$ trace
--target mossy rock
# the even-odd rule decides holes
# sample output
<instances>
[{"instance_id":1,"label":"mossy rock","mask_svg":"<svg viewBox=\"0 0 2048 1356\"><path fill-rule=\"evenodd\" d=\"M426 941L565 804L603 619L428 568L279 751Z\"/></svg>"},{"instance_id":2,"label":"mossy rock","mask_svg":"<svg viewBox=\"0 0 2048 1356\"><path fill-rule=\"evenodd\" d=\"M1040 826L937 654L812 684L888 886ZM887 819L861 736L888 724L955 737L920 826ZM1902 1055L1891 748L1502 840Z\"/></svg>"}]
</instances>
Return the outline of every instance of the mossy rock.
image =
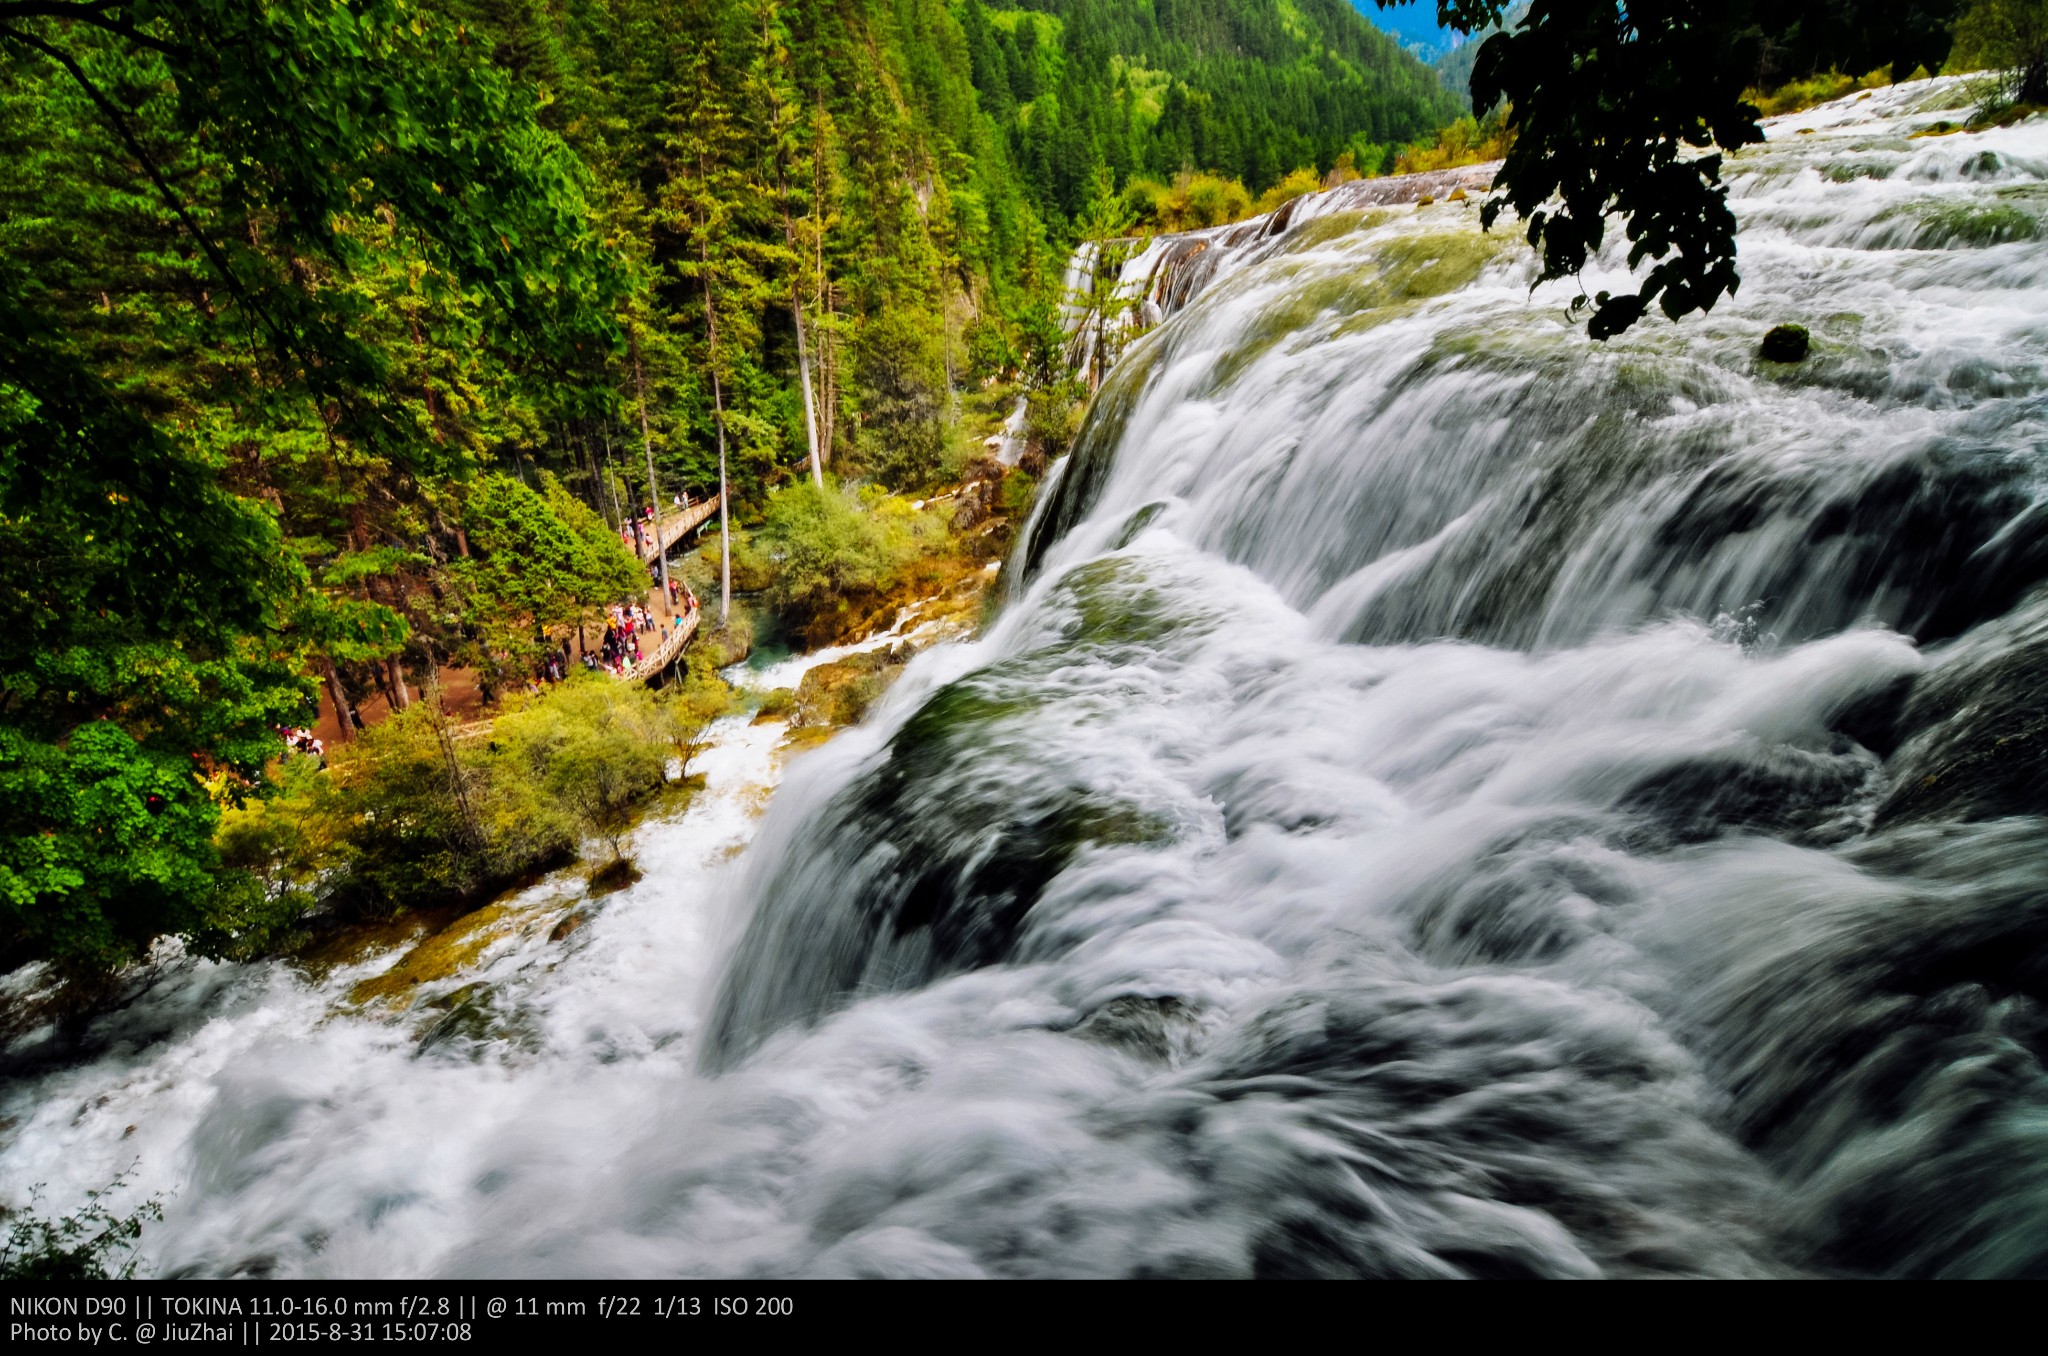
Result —
<instances>
[{"instance_id":1,"label":"mossy rock","mask_svg":"<svg viewBox=\"0 0 2048 1356\"><path fill-rule=\"evenodd\" d=\"M826 726L798 726L792 725L785 736L782 748L798 752L813 748L828 742L839 733L838 727Z\"/></svg>"},{"instance_id":2,"label":"mossy rock","mask_svg":"<svg viewBox=\"0 0 2048 1356\"><path fill-rule=\"evenodd\" d=\"M842 726L857 723L900 673L903 666L886 652L872 651L847 656L841 660L813 667L804 676L794 695L795 715L793 724L801 727Z\"/></svg>"},{"instance_id":3,"label":"mossy rock","mask_svg":"<svg viewBox=\"0 0 2048 1356\"><path fill-rule=\"evenodd\" d=\"M754 723L764 723L788 718L796 708L796 692L789 688L776 688L763 695L754 717Z\"/></svg>"},{"instance_id":4,"label":"mossy rock","mask_svg":"<svg viewBox=\"0 0 2048 1356\"><path fill-rule=\"evenodd\" d=\"M2017 623L2010 643L1973 647L1915 684L1898 723L1910 736L1891 762L1893 782L1876 814L1876 826L1946 821L1980 822L2014 816L2048 816L2048 600L2038 595L2007 623Z\"/></svg>"},{"instance_id":5,"label":"mossy rock","mask_svg":"<svg viewBox=\"0 0 2048 1356\"><path fill-rule=\"evenodd\" d=\"M1781 363L1799 363L1807 357L1810 346L1810 334L1805 326L1794 323L1785 323L1774 327L1766 333L1759 350L1759 356L1766 361Z\"/></svg>"},{"instance_id":6,"label":"mossy rock","mask_svg":"<svg viewBox=\"0 0 2048 1356\"><path fill-rule=\"evenodd\" d=\"M722 669L746 659L752 651L754 639L751 625L736 611L725 626L710 624L708 617L691 644L692 655L702 655L714 669Z\"/></svg>"},{"instance_id":7,"label":"mossy rock","mask_svg":"<svg viewBox=\"0 0 2048 1356\"><path fill-rule=\"evenodd\" d=\"M490 945L508 934L512 911L507 904L493 904L466 914L438 932L423 939L387 971L360 981L350 990L349 1002L359 1005L388 1001L404 1007L419 987L444 982L476 962Z\"/></svg>"}]
</instances>

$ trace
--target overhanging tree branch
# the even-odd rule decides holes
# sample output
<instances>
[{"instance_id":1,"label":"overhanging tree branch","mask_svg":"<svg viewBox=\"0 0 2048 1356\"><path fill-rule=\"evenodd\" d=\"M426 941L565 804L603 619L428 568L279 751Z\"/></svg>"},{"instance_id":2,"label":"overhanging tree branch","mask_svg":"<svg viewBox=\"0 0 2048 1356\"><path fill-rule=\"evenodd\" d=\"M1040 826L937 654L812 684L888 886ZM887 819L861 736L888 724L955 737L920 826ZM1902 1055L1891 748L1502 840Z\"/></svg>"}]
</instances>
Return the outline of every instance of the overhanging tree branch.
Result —
<instances>
[{"instance_id":1,"label":"overhanging tree branch","mask_svg":"<svg viewBox=\"0 0 2048 1356\"><path fill-rule=\"evenodd\" d=\"M38 18L53 18L86 24L115 34L138 44L166 54L180 54L183 48L143 32L129 19L118 17L128 0L0 0L0 22Z\"/></svg>"}]
</instances>

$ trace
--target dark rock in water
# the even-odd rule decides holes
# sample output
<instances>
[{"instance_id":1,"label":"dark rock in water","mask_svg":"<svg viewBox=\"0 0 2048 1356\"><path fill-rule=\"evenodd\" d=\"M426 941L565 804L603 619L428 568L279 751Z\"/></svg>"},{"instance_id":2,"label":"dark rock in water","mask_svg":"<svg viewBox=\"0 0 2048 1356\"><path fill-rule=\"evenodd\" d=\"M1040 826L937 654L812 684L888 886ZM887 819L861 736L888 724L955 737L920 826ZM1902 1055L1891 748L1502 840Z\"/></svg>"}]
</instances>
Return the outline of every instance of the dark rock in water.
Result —
<instances>
[{"instance_id":1,"label":"dark rock in water","mask_svg":"<svg viewBox=\"0 0 2048 1356\"><path fill-rule=\"evenodd\" d=\"M1906 673L1877 688L1854 698L1834 714L1830 722L1831 728L1885 759L1890 758L1907 736L1902 722L1915 682L1914 676Z\"/></svg>"},{"instance_id":2,"label":"dark rock in water","mask_svg":"<svg viewBox=\"0 0 2048 1356\"><path fill-rule=\"evenodd\" d=\"M1839 560L1841 596L1846 600L1891 596L1886 619L1926 644L1948 639L2003 613L2048 570L2048 542L2034 529L2041 516L2029 506L2034 493L2014 460L1981 448L1937 444L1900 459L1863 484L1844 488L1813 511L1803 543L1811 550L1829 550Z\"/></svg>"},{"instance_id":3,"label":"dark rock in water","mask_svg":"<svg viewBox=\"0 0 2048 1356\"><path fill-rule=\"evenodd\" d=\"M1810 344L1809 330L1795 322L1774 326L1764 337L1758 355L1766 361L1785 363L1799 363L1807 357Z\"/></svg>"},{"instance_id":4,"label":"dark rock in water","mask_svg":"<svg viewBox=\"0 0 2048 1356\"><path fill-rule=\"evenodd\" d=\"M1849 810L1879 771L1875 757L1855 749L1821 752L1774 744L1689 760L1642 779L1623 797L1619 807L1639 817L1631 837L1652 848L1703 842L1730 833L1764 833L1816 844L1838 841L1859 827Z\"/></svg>"},{"instance_id":5,"label":"dark rock in water","mask_svg":"<svg viewBox=\"0 0 2048 1356\"><path fill-rule=\"evenodd\" d=\"M957 497L953 518L953 526L956 531L966 531L979 525L989 517L995 501L995 487L998 482L986 479L969 479L962 486Z\"/></svg>"},{"instance_id":6,"label":"dark rock in water","mask_svg":"<svg viewBox=\"0 0 2048 1356\"><path fill-rule=\"evenodd\" d=\"M1157 844L1171 837L1168 823L1066 775L1028 782L981 777L970 751L1017 739L1013 721L1028 708L1005 698L987 673L939 690L891 738L886 758L861 774L806 830L818 841L852 845L846 855L791 853L770 882L728 969L705 1048L706 1068L727 1068L780 1025L815 1019L855 994L916 989L939 977L1006 961L1048 884L1087 848Z\"/></svg>"},{"instance_id":7,"label":"dark rock in water","mask_svg":"<svg viewBox=\"0 0 2048 1356\"><path fill-rule=\"evenodd\" d=\"M1418 953L1440 965L1503 965L1551 962L1598 931L1600 914L1636 898L1632 885L1584 849L1605 827L1592 816L1562 815L1539 820L1496 838L1475 855L1468 869L1447 872L1423 887L1411 901L1411 939Z\"/></svg>"},{"instance_id":8,"label":"dark rock in water","mask_svg":"<svg viewBox=\"0 0 2048 1356\"><path fill-rule=\"evenodd\" d=\"M589 879L589 893L594 897L615 892L629 887L642 879L642 873L630 858L617 857L594 870Z\"/></svg>"},{"instance_id":9,"label":"dark rock in water","mask_svg":"<svg viewBox=\"0 0 2048 1356\"><path fill-rule=\"evenodd\" d=\"M491 1038L496 1027L495 994L489 986L482 983L470 983L430 1003L429 1007L444 1010L446 1015L434 1020L419 1038L418 1049L423 1052L454 1041L485 1042Z\"/></svg>"},{"instance_id":10,"label":"dark rock in water","mask_svg":"<svg viewBox=\"0 0 2048 1356\"><path fill-rule=\"evenodd\" d=\"M1905 729L1913 732L1894 760L1892 785L1877 812L1877 826L1941 820L1984 821L2018 815L2048 815L2048 598L2037 594L2026 610L2031 619L2009 628L1985 628L1990 634L1974 633L1944 665L1918 682L1900 720Z\"/></svg>"},{"instance_id":11,"label":"dark rock in water","mask_svg":"<svg viewBox=\"0 0 2048 1356\"><path fill-rule=\"evenodd\" d=\"M1119 1049L1147 1059L1168 1062L1187 1053L1194 1030L1194 1009L1174 996L1151 998L1127 994L1109 1001L1068 1031L1075 1037Z\"/></svg>"}]
</instances>

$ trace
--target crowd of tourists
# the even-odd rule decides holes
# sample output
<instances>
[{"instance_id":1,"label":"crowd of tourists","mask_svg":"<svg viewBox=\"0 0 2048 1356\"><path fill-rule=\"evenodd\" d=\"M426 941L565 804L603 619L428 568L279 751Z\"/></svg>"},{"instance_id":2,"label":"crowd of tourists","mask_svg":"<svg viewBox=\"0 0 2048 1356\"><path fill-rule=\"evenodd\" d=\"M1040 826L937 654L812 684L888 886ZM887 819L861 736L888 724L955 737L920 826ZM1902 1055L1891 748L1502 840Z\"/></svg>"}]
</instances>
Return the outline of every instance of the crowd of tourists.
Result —
<instances>
[{"instance_id":1,"label":"crowd of tourists","mask_svg":"<svg viewBox=\"0 0 2048 1356\"><path fill-rule=\"evenodd\" d=\"M317 737L312 728L280 728L278 732L285 742L288 749L320 759L324 766L324 741Z\"/></svg>"},{"instance_id":2,"label":"crowd of tourists","mask_svg":"<svg viewBox=\"0 0 2048 1356\"><path fill-rule=\"evenodd\" d=\"M581 660L585 667L624 678L633 676L644 662L660 649L666 637L664 625L657 614L635 602L615 605L608 609L605 628L600 644L595 651L586 651ZM672 606L676 607L666 629L682 630L698 608L698 601L693 592L672 578L669 587Z\"/></svg>"}]
</instances>

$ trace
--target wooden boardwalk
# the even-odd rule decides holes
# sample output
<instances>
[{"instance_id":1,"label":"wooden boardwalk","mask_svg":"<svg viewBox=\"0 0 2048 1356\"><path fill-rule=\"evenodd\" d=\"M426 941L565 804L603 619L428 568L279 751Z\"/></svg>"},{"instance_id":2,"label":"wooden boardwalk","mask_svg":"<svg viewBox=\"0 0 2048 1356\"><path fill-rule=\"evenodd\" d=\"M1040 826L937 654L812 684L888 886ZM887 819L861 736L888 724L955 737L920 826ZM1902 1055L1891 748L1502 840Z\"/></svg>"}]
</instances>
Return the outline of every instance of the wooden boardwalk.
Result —
<instances>
[{"instance_id":1,"label":"wooden boardwalk","mask_svg":"<svg viewBox=\"0 0 2048 1356\"><path fill-rule=\"evenodd\" d=\"M708 498L680 511L667 514L660 521L658 541L647 544L638 551L639 558L646 562L654 561L680 538L715 515L718 510L717 498Z\"/></svg>"},{"instance_id":2,"label":"wooden boardwalk","mask_svg":"<svg viewBox=\"0 0 2048 1356\"><path fill-rule=\"evenodd\" d=\"M661 644L650 654L645 654L627 681L646 683L654 681L671 667L694 636L702 613L700 608L687 612L681 626L669 626Z\"/></svg>"}]
</instances>

